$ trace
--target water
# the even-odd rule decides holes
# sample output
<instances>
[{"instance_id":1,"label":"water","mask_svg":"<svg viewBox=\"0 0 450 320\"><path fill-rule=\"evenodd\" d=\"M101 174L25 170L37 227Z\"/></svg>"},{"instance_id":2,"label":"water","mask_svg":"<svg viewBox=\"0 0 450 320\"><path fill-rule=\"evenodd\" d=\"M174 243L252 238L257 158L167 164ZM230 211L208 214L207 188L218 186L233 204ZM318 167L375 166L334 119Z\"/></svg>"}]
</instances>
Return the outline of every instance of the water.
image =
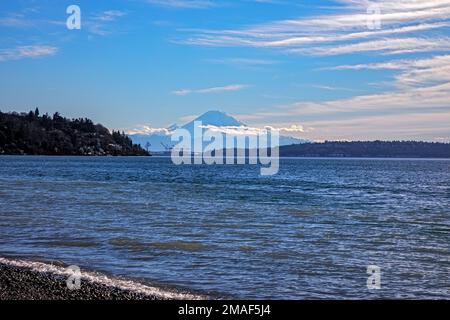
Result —
<instances>
[{"instance_id":1,"label":"water","mask_svg":"<svg viewBox=\"0 0 450 320\"><path fill-rule=\"evenodd\" d=\"M272 177L260 177L258 166L175 166L165 158L0 157L0 256L13 256L45 261L56 260L111 274L236 298L302 299L323 298L450 298L450 160L298 159L282 159L279 175ZM367 290L367 265L378 265L382 272L382 289Z\"/></svg>"}]
</instances>

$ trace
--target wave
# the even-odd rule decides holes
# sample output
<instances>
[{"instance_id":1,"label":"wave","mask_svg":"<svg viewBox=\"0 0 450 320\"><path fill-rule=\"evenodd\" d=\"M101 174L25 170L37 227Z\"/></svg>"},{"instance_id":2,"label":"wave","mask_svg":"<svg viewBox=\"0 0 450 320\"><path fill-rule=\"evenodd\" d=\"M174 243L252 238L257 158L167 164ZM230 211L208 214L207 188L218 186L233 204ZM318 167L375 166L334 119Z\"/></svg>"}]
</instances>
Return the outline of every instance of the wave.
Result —
<instances>
[{"instance_id":1,"label":"wave","mask_svg":"<svg viewBox=\"0 0 450 320\"><path fill-rule=\"evenodd\" d=\"M209 298L203 295L192 293L179 291L175 289L167 289L138 282L133 280L116 278L102 273L82 270L81 276L81 280L87 281L96 284L104 285L109 287L113 287L121 290L133 292L166 300L205 300ZM43 273L49 273L58 276L63 276L68 277L73 275L72 271L68 270L65 266L56 265L48 263L16 259L12 259L0 257L0 264L1 264L13 267L29 269L34 272Z\"/></svg>"}]
</instances>

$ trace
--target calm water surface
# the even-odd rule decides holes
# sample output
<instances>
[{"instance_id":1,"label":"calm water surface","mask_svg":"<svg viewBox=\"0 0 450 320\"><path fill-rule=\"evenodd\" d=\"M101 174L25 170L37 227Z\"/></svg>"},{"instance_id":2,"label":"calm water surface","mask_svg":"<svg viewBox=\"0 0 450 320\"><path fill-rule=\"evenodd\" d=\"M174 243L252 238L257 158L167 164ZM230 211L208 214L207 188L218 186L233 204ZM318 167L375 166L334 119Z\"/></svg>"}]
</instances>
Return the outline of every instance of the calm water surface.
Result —
<instances>
[{"instance_id":1,"label":"calm water surface","mask_svg":"<svg viewBox=\"0 0 450 320\"><path fill-rule=\"evenodd\" d=\"M450 160L282 159L280 173L273 177L260 177L258 166L175 166L166 158L0 157L0 256L16 256L47 261L58 260L117 275L141 279L239 298L274 298L289 299L324 298L450 298ZM382 290L370 291L366 287L368 265L378 265L382 271Z\"/></svg>"}]
</instances>

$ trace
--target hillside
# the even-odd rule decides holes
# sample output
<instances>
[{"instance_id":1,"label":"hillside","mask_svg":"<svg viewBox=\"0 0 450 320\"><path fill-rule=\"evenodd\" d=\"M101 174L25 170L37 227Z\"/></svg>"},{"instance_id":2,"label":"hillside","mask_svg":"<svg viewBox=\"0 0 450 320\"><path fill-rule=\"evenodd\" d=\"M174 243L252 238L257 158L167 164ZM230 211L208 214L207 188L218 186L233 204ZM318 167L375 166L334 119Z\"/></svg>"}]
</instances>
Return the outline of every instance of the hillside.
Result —
<instances>
[{"instance_id":1,"label":"hillside","mask_svg":"<svg viewBox=\"0 0 450 320\"><path fill-rule=\"evenodd\" d=\"M335 142L311 143L296 145L284 146L280 148L280 155L286 157L376 157L399 158L450 158L450 144L446 143L416 142L418 141L395 141L391 142L383 141L375 141L371 142Z\"/></svg>"},{"instance_id":2,"label":"hillside","mask_svg":"<svg viewBox=\"0 0 450 320\"><path fill-rule=\"evenodd\" d=\"M68 155L101 156L111 155L116 156L145 156L150 154L138 145L133 144L130 138L123 133L113 131L112 133L106 128L99 124L94 124L91 120L83 118L71 120L63 117L57 112L52 117L47 114L40 116L38 108L36 111L27 113L4 113L0 112L0 154L17 155Z\"/></svg>"}]
</instances>

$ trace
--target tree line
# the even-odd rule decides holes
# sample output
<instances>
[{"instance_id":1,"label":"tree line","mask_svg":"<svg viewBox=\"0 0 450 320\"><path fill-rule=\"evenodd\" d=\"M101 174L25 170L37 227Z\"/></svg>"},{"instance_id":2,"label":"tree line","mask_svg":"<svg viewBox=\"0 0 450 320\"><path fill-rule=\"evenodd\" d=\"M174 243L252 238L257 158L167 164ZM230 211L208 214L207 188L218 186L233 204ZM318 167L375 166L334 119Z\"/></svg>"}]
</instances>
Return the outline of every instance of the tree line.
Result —
<instances>
[{"instance_id":1,"label":"tree line","mask_svg":"<svg viewBox=\"0 0 450 320\"><path fill-rule=\"evenodd\" d=\"M145 156L150 154L139 145L133 144L132 140L123 132L115 131L110 132L109 130L100 124L94 124L92 120L86 118L70 119L63 117L60 113L56 112L51 116L47 114L40 115L39 109L26 113L19 113L15 112L7 113L0 112L0 154L19 155L67 155L100 156L112 155L115 156Z\"/></svg>"},{"instance_id":2,"label":"tree line","mask_svg":"<svg viewBox=\"0 0 450 320\"><path fill-rule=\"evenodd\" d=\"M450 144L446 143L411 141L356 141L350 142L330 141L326 141L322 143L310 143L295 145L284 146L280 148L280 155L286 157L375 157L379 158L383 157L392 158L450 158Z\"/></svg>"}]
</instances>

